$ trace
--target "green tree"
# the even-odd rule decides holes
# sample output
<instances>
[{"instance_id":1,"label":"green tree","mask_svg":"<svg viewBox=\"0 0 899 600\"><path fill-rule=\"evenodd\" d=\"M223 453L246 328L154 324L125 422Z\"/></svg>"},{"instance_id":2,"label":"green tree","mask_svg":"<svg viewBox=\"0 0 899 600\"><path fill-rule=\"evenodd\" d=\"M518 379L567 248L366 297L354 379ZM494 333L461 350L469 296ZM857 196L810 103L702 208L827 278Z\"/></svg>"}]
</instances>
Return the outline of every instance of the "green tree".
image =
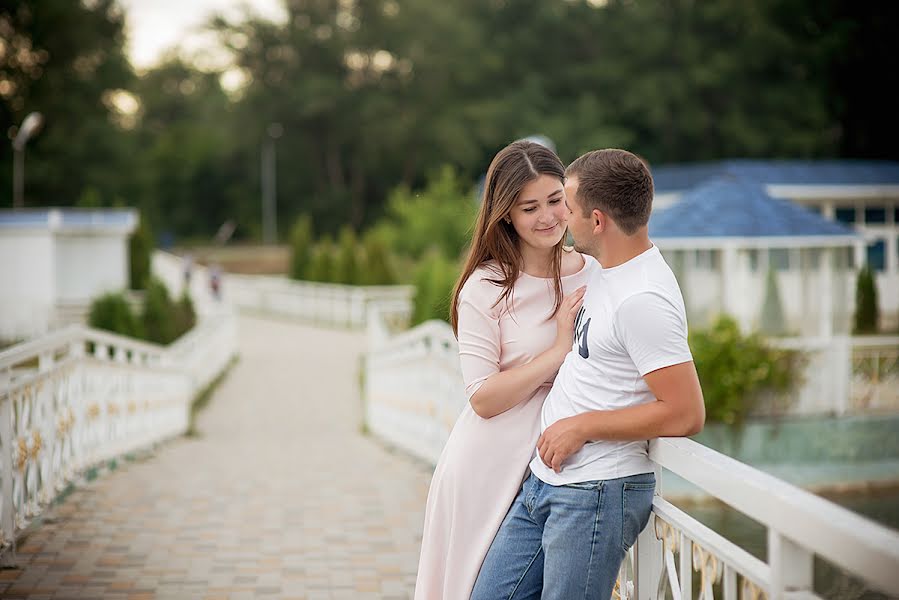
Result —
<instances>
[{"instance_id":1,"label":"green tree","mask_svg":"<svg viewBox=\"0 0 899 600\"><path fill-rule=\"evenodd\" d=\"M134 131L135 143L141 148L139 169L134 173L141 187L141 193L134 201L142 206L145 214L157 230L183 237L210 238L226 220L231 220L238 224L237 237L258 229L258 185L253 179L253 170L258 163L258 145L242 147L241 123L234 118L232 104L222 87L217 73L201 71L173 57L144 75L135 87L141 102L140 119Z\"/></svg>"},{"instance_id":2,"label":"green tree","mask_svg":"<svg viewBox=\"0 0 899 600\"><path fill-rule=\"evenodd\" d=\"M416 258L433 249L448 257L457 258L468 241L477 208L473 193L466 182L450 167L444 167L433 174L425 188L417 192L401 186L391 193L385 216L374 228L375 233L394 251L405 256Z\"/></svg>"},{"instance_id":3,"label":"green tree","mask_svg":"<svg viewBox=\"0 0 899 600\"><path fill-rule=\"evenodd\" d=\"M290 240L291 248L291 258L290 277L299 280L304 278L308 269L313 247L314 237L311 218L307 215L302 215L295 222L291 230Z\"/></svg>"},{"instance_id":4,"label":"green tree","mask_svg":"<svg viewBox=\"0 0 899 600\"><path fill-rule=\"evenodd\" d=\"M867 265L859 271L856 288L856 307L853 332L857 334L873 334L878 332L879 312L876 286L872 270Z\"/></svg>"},{"instance_id":5,"label":"green tree","mask_svg":"<svg viewBox=\"0 0 899 600\"><path fill-rule=\"evenodd\" d=\"M335 252L333 243L328 236L325 236L314 246L305 279L309 281L327 283L331 283L335 282L335 263L334 256Z\"/></svg>"},{"instance_id":6,"label":"green tree","mask_svg":"<svg viewBox=\"0 0 899 600\"><path fill-rule=\"evenodd\" d=\"M338 283L358 285L360 277L357 241L356 235L349 226L345 226L340 233L335 261L333 281Z\"/></svg>"},{"instance_id":7,"label":"green tree","mask_svg":"<svg viewBox=\"0 0 899 600\"><path fill-rule=\"evenodd\" d=\"M131 144L117 107L118 95L132 89L134 76L124 53L124 15L116 0L98 0L90 2L61 2L54 0L0 0L0 131L12 134L28 113L38 110L44 117L43 129L28 143L25 206L72 205L88 189L94 190L95 201L107 207L120 198L128 199L135 188L130 178L133 171ZM12 161L10 143L0 144L0 164L9 165ZM11 169L0 169L0 189L11 189ZM1 194L0 203L8 203L10 196Z\"/></svg>"},{"instance_id":8,"label":"green tree","mask_svg":"<svg viewBox=\"0 0 899 600\"><path fill-rule=\"evenodd\" d=\"M364 239L364 263L361 282L364 285L391 285L397 283L397 278L394 269L391 255L385 243L375 235L366 235Z\"/></svg>"},{"instance_id":9,"label":"green tree","mask_svg":"<svg viewBox=\"0 0 899 600\"><path fill-rule=\"evenodd\" d=\"M153 249L152 234L145 219L139 218L138 226L129 239L129 287L133 290L144 289L151 272L151 257Z\"/></svg>"},{"instance_id":10,"label":"green tree","mask_svg":"<svg viewBox=\"0 0 899 600\"><path fill-rule=\"evenodd\" d=\"M412 326L431 319L449 320L449 312L452 289L459 274L459 266L452 261L446 259L439 252L431 252L421 261L416 270L414 280L414 285L416 289L413 311Z\"/></svg>"}]
</instances>

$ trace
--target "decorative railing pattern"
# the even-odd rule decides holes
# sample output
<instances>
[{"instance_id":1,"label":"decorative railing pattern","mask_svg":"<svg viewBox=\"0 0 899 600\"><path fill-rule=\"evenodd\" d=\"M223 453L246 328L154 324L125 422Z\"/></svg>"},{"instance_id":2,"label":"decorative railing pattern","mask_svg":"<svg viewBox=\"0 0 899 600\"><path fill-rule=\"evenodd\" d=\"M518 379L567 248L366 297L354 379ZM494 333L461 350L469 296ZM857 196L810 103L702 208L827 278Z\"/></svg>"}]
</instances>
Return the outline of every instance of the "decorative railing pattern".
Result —
<instances>
[{"instance_id":1,"label":"decorative railing pattern","mask_svg":"<svg viewBox=\"0 0 899 600\"><path fill-rule=\"evenodd\" d=\"M625 561L614 597L624 599L713 599L717 593L726 600L813 597L813 559L816 555L888 594L899 592L899 534L823 499L687 439L662 438L650 443L650 458L656 463L658 487L651 520ZM441 322L429 322L370 347L365 359L364 390L366 424L371 432L390 443L434 464L465 401L456 342L448 325ZM767 561L762 561L668 502L664 497L665 473L669 471L765 526L768 532ZM368 327L378 326L373 314Z\"/></svg>"},{"instance_id":2,"label":"decorative railing pattern","mask_svg":"<svg viewBox=\"0 0 899 600\"><path fill-rule=\"evenodd\" d=\"M189 423L190 405L196 393L222 372L235 352L235 321L227 315L202 321L197 327L168 348L76 325L0 352L0 552L13 547L17 536L63 489L89 467L186 432Z\"/></svg>"}]
</instances>

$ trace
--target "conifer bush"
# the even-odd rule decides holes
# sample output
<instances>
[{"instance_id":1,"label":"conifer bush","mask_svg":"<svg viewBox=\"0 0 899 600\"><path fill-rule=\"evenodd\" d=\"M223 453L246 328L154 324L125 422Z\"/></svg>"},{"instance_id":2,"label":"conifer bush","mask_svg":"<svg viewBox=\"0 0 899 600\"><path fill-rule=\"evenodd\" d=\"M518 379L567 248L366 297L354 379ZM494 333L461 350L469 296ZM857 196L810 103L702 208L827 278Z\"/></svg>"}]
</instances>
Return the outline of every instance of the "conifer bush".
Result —
<instances>
[{"instance_id":1,"label":"conifer bush","mask_svg":"<svg viewBox=\"0 0 899 600\"><path fill-rule=\"evenodd\" d=\"M120 293L107 293L95 299L91 304L88 317L88 323L90 327L104 330L130 337L142 337L142 331L141 324L132 311L124 295Z\"/></svg>"},{"instance_id":2,"label":"conifer bush","mask_svg":"<svg viewBox=\"0 0 899 600\"><path fill-rule=\"evenodd\" d=\"M853 332L857 334L873 334L878 332L879 313L876 287L872 270L867 265L859 271L856 288L856 307Z\"/></svg>"}]
</instances>

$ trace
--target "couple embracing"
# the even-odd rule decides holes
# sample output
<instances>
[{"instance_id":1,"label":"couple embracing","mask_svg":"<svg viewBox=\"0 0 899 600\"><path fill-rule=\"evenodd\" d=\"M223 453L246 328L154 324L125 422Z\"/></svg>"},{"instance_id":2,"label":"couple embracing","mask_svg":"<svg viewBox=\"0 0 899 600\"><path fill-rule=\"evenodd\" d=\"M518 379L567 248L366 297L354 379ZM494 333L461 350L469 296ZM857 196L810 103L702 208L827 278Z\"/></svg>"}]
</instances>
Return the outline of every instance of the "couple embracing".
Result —
<instances>
[{"instance_id":1,"label":"couple embracing","mask_svg":"<svg viewBox=\"0 0 899 600\"><path fill-rule=\"evenodd\" d=\"M684 304L676 279L647 234L653 195L652 177L640 158L624 150L599 150L580 157L566 169L554 152L534 142L516 141L499 152L490 165L469 254L452 299L451 320L459 342L462 372L469 402L453 428L434 473L427 504L415 599L424 600L610 599L622 560L649 519L655 486L654 469L648 457L649 438L690 435L700 430L704 421L703 397L688 345ZM573 235L574 250L563 246L567 230Z\"/></svg>"}]
</instances>

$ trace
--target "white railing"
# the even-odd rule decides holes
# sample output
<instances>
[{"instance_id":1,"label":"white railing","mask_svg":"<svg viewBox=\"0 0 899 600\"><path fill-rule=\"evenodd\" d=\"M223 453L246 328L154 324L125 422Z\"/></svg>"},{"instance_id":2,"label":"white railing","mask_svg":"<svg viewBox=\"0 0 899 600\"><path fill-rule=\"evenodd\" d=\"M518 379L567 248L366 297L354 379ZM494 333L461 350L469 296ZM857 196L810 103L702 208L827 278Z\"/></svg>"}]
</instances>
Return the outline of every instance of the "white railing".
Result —
<instances>
[{"instance_id":1,"label":"white railing","mask_svg":"<svg viewBox=\"0 0 899 600\"><path fill-rule=\"evenodd\" d=\"M285 317L317 325L358 329L366 327L369 308L376 305L380 315L391 316L393 322L400 325L407 323L411 313L414 290L413 286L357 286L298 281L278 276L228 274L223 275L221 284L222 300L245 312ZM153 270L177 296L184 285L184 266L181 258L158 250L153 257ZM209 272L205 267L194 265L189 290L200 312L213 309L220 304L212 296L208 286Z\"/></svg>"},{"instance_id":2,"label":"white railing","mask_svg":"<svg viewBox=\"0 0 899 600\"><path fill-rule=\"evenodd\" d=\"M465 403L458 353L458 346L451 328L446 322L434 320L423 324L377 345L370 347L365 359L364 391L366 424L371 432L420 457L435 463L452 428Z\"/></svg>"},{"instance_id":3,"label":"white railing","mask_svg":"<svg viewBox=\"0 0 899 600\"><path fill-rule=\"evenodd\" d=\"M724 599L757 598L816 597L813 588L813 564L816 556L857 577L873 588L892 595L899 589L899 533L869 520L810 493L723 455L688 439L662 438L650 442L650 458L661 468L667 469L759 523L767 530L767 561L762 561L697 521L664 499L664 477L658 469L659 491L655 499L652 519L632 552L634 565L647 561L635 576L635 598L665 597L666 591L674 598L693 598L692 583L694 570L701 576L696 596L712 598L713 585L719 586Z\"/></svg>"},{"instance_id":4,"label":"white railing","mask_svg":"<svg viewBox=\"0 0 899 600\"><path fill-rule=\"evenodd\" d=\"M802 375L803 383L791 399L788 407L772 407L775 412L787 412L796 415L837 414L835 415L893 412L899 410L899 336L839 336L830 338L791 338L770 340L775 347L803 352L807 363Z\"/></svg>"},{"instance_id":5,"label":"white railing","mask_svg":"<svg viewBox=\"0 0 899 600\"><path fill-rule=\"evenodd\" d=\"M185 432L189 424L190 408L194 396L225 368L236 350L235 320L227 315L206 319L168 348L76 325L0 352L0 552L8 561L17 536L61 491L89 467Z\"/></svg>"},{"instance_id":6,"label":"white railing","mask_svg":"<svg viewBox=\"0 0 899 600\"><path fill-rule=\"evenodd\" d=\"M623 565L616 597L637 599L694 598L712 600L717 590L727 600L767 598L813 598L813 558L817 555L886 594L899 593L899 534L810 493L689 440L664 438L651 442L650 456L657 466L658 487L651 520ZM365 359L364 388L366 424L371 432L390 443L434 464L465 401L459 366L458 347L450 329L445 323L429 322L369 348ZM664 468L765 526L768 533L767 561L760 560L664 500ZM693 589L693 573L698 573L699 585ZM369 326L377 326L374 317Z\"/></svg>"}]
</instances>

